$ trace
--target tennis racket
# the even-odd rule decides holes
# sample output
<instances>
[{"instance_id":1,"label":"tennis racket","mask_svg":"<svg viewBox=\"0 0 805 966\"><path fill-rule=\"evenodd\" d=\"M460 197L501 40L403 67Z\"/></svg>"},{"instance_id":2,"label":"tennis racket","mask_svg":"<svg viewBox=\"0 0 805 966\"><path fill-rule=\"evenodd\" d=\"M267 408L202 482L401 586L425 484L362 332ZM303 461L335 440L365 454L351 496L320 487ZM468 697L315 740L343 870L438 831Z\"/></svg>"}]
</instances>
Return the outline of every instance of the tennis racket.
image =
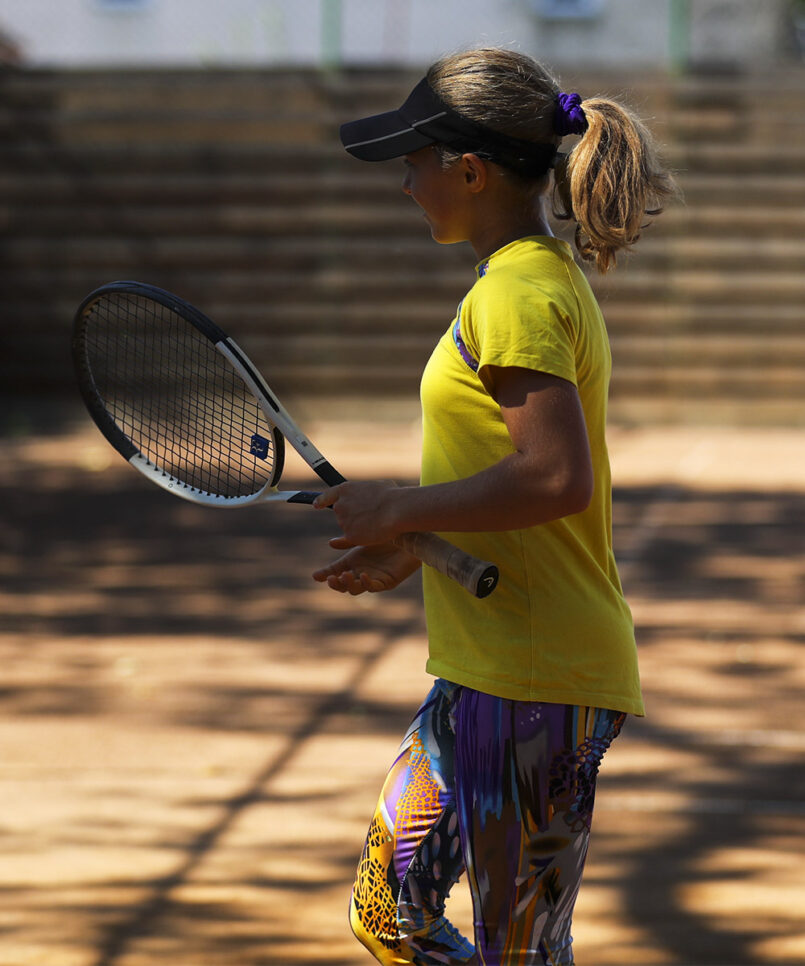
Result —
<instances>
[{"instance_id":1,"label":"tennis racket","mask_svg":"<svg viewBox=\"0 0 805 966\"><path fill-rule=\"evenodd\" d=\"M173 294L145 283L119 280L95 289L80 304L73 323L72 354L81 395L94 421L112 446L133 466L153 482L180 497L205 506L235 508L268 501L311 505L319 492L278 490L283 469L286 438L325 484L332 486L346 481L299 428L239 346L199 310ZM496 566L475 558L432 533L404 533L396 544L457 582L478 598L489 596L498 582Z\"/></svg>"}]
</instances>

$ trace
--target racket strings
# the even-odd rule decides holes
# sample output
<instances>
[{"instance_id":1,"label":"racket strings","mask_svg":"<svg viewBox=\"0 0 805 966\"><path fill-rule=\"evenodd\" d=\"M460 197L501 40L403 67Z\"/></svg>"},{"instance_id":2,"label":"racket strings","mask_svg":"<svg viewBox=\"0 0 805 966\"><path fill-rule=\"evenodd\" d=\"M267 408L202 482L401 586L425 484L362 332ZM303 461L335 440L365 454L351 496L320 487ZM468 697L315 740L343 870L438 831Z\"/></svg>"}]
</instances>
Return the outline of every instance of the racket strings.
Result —
<instances>
[{"instance_id":1,"label":"racket strings","mask_svg":"<svg viewBox=\"0 0 805 966\"><path fill-rule=\"evenodd\" d=\"M88 361L96 388L112 420L149 462L184 485L215 496L240 497L252 494L275 482L276 458L272 429L248 387L212 342L179 314L159 303L133 294L115 294L94 304L86 321L85 334ZM251 452L255 433L265 443L260 459Z\"/></svg>"}]
</instances>

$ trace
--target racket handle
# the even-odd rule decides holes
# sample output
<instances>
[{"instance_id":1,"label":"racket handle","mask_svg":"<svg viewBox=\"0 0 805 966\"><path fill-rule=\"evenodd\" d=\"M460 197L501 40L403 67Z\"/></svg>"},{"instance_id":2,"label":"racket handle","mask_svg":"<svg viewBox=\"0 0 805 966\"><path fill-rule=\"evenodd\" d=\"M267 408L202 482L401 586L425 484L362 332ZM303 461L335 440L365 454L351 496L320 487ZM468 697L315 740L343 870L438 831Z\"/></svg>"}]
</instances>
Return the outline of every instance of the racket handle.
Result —
<instances>
[{"instance_id":1,"label":"racket handle","mask_svg":"<svg viewBox=\"0 0 805 966\"><path fill-rule=\"evenodd\" d=\"M498 583L499 573L497 566L474 557L432 533L418 532L401 534L395 541L396 544L432 567L458 583L477 598L483 598L492 593Z\"/></svg>"}]
</instances>

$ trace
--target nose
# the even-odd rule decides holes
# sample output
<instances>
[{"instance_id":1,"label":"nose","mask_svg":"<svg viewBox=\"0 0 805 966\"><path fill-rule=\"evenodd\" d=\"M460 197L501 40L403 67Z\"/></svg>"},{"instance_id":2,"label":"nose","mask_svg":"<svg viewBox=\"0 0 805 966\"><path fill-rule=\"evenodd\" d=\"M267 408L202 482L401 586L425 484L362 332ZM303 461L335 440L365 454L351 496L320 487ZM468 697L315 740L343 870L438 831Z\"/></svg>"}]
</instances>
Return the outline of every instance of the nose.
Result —
<instances>
[{"instance_id":1,"label":"nose","mask_svg":"<svg viewBox=\"0 0 805 966\"><path fill-rule=\"evenodd\" d=\"M405 174L404 178L402 182L402 190L406 195L411 196L411 187L410 183L411 173L408 169Z\"/></svg>"}]
</instances>

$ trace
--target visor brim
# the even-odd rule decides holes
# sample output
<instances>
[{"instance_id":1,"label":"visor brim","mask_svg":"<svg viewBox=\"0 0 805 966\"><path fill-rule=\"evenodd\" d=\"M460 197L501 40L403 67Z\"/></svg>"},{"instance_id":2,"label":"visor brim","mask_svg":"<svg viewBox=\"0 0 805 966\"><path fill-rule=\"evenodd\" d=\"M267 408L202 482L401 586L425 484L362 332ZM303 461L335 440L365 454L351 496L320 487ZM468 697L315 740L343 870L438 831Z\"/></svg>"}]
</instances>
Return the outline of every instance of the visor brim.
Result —
<instances>
[{"instance_id":1,"label":"visor brim","mask_svg":"<svg viewBox=\"0 0 805 966\"><path fill-rule=\"evenodd\" d=\"M368 161L383 161L401 157L434 143L434 139L418 131L402 118L397 110L368 117L344 124L340 129L341 142L348 153L361 160Z\"/></svg>"},{"instance_id":2,"label":"visor brim","mask_svg":"<svg viewBox=\"0 0 805 966\"><path fill-rule=\"evenodd\" d=\"M482 157L530 177L542 176L550 170L556 155L557 144L526 141L511 137L499 131L493 130L458 113L439 99L428 83L427 78L422 79L399 109L346 123L340 129L341 140L348 153L363 161L385 161L415 152L429 145L441 143L463 153L477 153Z\"/></svg>"}]
</instances>

